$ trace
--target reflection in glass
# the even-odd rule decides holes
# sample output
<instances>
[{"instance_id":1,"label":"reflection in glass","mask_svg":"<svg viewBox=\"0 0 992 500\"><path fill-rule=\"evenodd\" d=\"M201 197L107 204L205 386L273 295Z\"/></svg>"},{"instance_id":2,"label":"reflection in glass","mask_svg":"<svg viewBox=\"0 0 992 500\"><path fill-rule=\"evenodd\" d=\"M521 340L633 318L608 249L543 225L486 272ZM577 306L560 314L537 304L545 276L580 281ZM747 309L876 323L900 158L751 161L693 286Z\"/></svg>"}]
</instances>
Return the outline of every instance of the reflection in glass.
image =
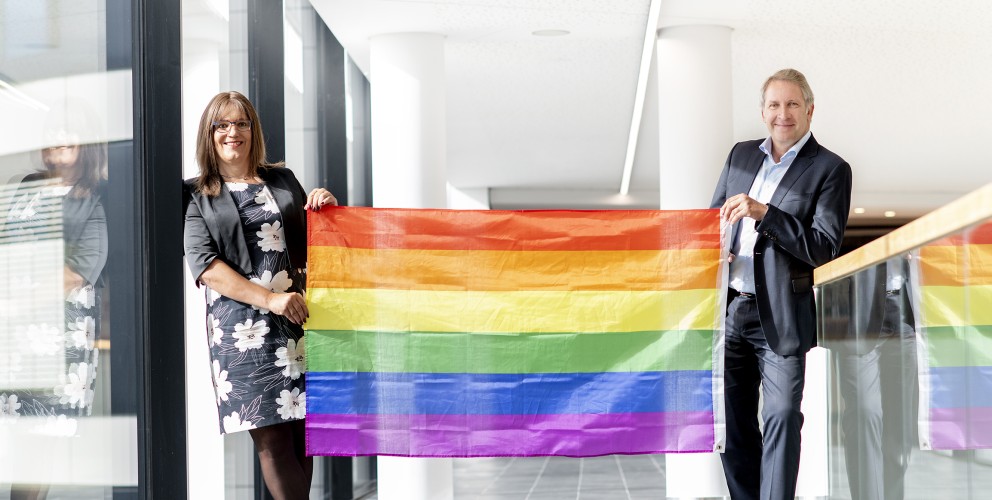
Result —
<instances>
[{"instance_id":1,"label":"reflection in glass","mask_svg":"<svg viewBox=\"0 0 992 500\"><path fill-rule=\"evenodd\" d=\"M903 499L905 495L905 477L911 453L917 439L916 416L918 394L916 344L909 256L901 256L825 286L821 289L824 345L832 350L842 406L841 425L846 471L851 497L855 499Z\"/></svg>"},{"instance_id":2,"label":"reflection in glass","mask_svg":"<svg viewBox=\"0 0 992 500\"><path fill-rule=\"evenodd\" d=\"M80 135L94 129L90 112L81 106L70 106L65 111L51 112L45 129L45 148L39 152L42 168L0 191L0 202L4 215L0 241L0 273L6 277L0 289L3 323L0 334L0 418L16 425L15 434L58 438L78 435L79 418L91 415L99 362L97 343L100 334L103 273L108 253L107 220L100 195L106 176L106 146L102 143L82 143ZM12 486L12 496L44 494L46 486ZM33 482L47 477L41 463Z\"/></svg>"}]
</instances>

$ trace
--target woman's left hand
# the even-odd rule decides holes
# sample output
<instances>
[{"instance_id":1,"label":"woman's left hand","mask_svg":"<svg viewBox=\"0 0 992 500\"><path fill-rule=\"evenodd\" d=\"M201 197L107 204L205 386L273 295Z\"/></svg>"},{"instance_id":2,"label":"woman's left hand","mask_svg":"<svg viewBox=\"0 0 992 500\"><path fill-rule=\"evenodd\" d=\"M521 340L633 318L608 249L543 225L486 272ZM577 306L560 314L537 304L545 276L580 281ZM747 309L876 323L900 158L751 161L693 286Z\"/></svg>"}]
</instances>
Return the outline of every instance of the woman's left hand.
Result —
<instances>
[{"instance_id":1,"label":"woman's left hand","mask_svg":"<svg viewBox=\"0 0 992 500\"><path fill-rule=\"evenodd\" d=\"M327 190L323 188L316 188L309 193L306 204L304 208L310 210L319 211L320 207L327 205L337 206L338 203L335 197Z\"/></svg>"}]
</instances>

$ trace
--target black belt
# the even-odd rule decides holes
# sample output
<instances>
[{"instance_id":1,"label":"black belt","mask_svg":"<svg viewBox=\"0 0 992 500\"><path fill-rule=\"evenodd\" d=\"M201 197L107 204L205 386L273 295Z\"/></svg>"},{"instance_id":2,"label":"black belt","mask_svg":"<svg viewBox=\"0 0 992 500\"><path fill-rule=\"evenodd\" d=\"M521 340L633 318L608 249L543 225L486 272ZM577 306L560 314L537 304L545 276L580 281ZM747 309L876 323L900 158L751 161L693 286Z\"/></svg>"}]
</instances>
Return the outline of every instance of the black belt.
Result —
<instances>
[{"instance_id":1,"label":"black belt","mask_svg":"<svg viewBox=\"0 0 992 500\"><path fill-rule=\"evenodd\" d=\"M755 298L755 294L751 293L741 292L732 288L728 288L731 299L738 296L747 299L751 299Z\"/></svg>"}]
</instances>

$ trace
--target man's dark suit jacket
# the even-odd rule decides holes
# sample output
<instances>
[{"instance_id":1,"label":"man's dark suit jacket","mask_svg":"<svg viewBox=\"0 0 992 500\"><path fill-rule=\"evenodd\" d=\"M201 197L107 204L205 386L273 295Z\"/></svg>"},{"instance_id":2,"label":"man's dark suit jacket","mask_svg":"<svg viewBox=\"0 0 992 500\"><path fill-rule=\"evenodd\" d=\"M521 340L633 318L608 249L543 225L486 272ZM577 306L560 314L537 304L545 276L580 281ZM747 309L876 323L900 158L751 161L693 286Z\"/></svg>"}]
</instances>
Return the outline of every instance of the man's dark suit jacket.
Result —
<instances>
[{"instance_id":1,"label":"man's dark suit jacket","mask_svg":"<svg viewBox=\"0 0 992 500\"><path fill-rule=\"evenodd\" d=\"M246 276L253 270L238 210L226 185L222 183L221 194L213 198L197 192L195 188L195 178L184 181L184 200L185 214L184 241L187 261L193 276L199 286L199 278L213 260L219 258L239 273ZM280 209L290 263L295 268L305 268L307 255L306 242L306 214L304 207L307 195L290 169L282 167L259 167L259 176L267 185Z\"/></svg>"},{"instance_id":2,"label":"man's dark suit jacket","mask_svg":"<svg viewBox=\"0 0 992 500\"><path fill-rule=\"evenodd\" d=\"M787 356L805 353L816 344L816 323L813 290L813 269L833 259L838 253L849 213L852 182L851 166L836 154L823 147L811 136L785 174L768 204L768 212L756 226L758 234L754 250L755 291L761 325L770 348L779 355ZM720 178L711 205L712 209L721 207L727 198L742 193L748 194L766 155L759 149L762 139L738 143L731 151ZM739 221L734 233L741 231Z\"/></svg>"}]
</instances>

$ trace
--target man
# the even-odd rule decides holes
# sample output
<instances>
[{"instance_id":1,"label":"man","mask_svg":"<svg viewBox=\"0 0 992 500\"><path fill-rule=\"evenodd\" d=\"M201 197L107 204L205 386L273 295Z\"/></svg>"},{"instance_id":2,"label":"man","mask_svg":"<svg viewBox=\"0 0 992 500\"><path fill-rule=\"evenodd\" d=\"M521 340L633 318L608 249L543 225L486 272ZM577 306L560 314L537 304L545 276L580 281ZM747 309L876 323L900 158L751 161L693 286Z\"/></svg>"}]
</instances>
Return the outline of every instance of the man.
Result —
<instances>
[{"instance_id":1,"label":"man","mask_svg":"<svg viewBox=\"0 0 992 500\"><path fill-rule=\"evenodd\" d=\"M762 88L762 118L769 131L768 139L737 143L730 152L710 206L720 209L720 218L733 226L725 342L725 391L727 444L722 459L732 499L794 499L800 454L801 404L807 351L815 344L816 326L812 270L837 256L849 212L852 175L848 162L818 144L809 130L814 108L812 92L803 74L786 68L768 78ZM759 382L763 396L764 442L757 421Z\"/></svg>"}]
</instances>

